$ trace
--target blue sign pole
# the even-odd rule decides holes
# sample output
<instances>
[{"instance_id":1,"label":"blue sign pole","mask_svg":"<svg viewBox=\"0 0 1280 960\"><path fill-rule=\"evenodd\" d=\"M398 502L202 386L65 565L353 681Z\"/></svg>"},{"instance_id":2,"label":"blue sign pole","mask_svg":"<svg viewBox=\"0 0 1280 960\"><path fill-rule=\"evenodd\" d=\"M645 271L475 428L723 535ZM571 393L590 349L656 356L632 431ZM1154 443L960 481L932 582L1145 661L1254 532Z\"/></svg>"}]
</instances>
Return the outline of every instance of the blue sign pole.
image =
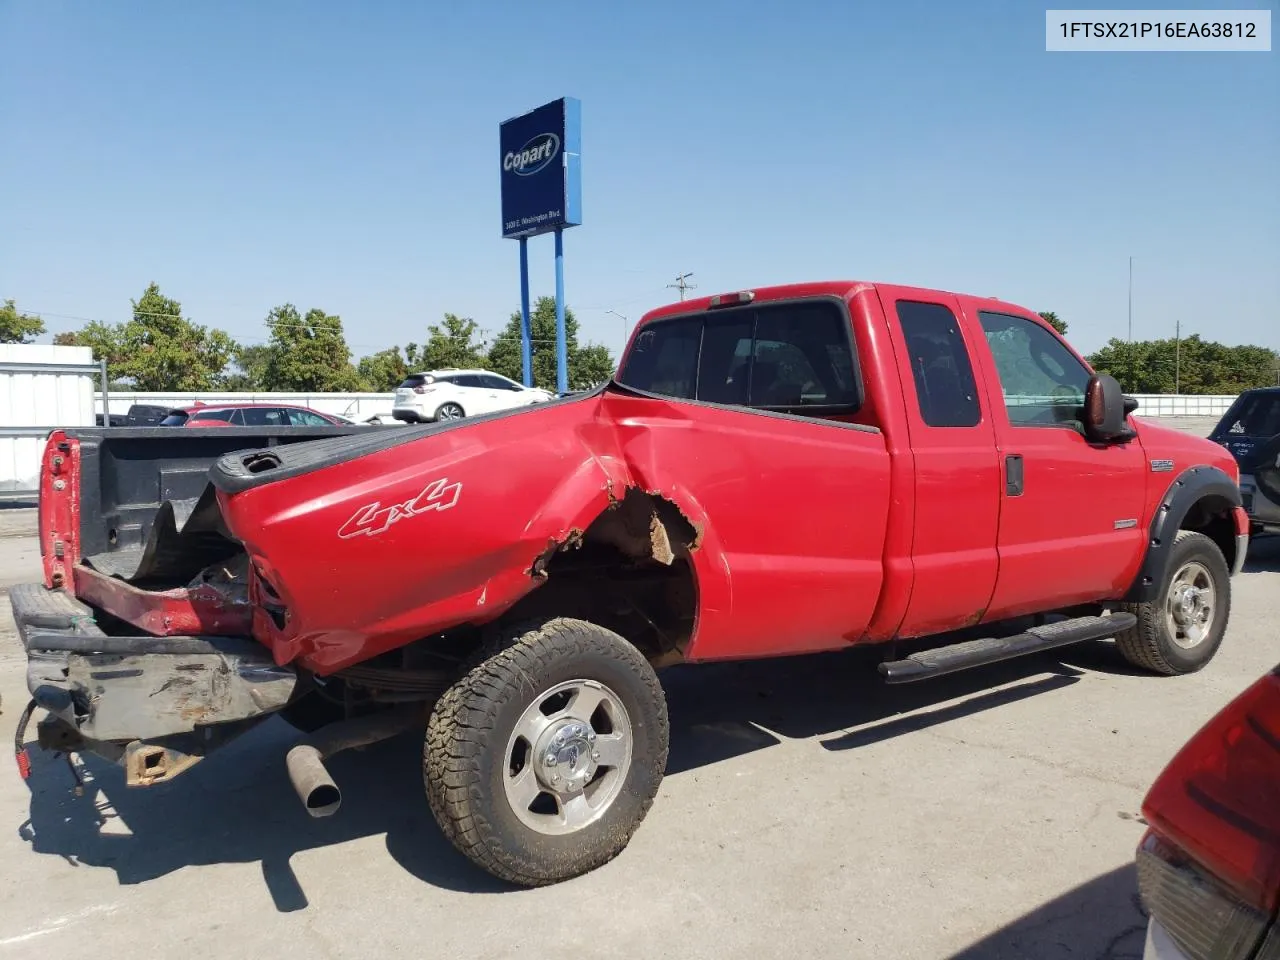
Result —
<instances>
[{"instance_id":1,"label":"blue sign pole","mask_svg":"<svg viewBox=\"0 0 1280 960\"><path fill-rule=\"evenodd\" d=\"M521 344L523 384L527 387L533 387L531 347L532 340L531 333L530 302L528 267L527 237L521 237L519 241L521 294Z\"/></svg>"},{"instance_id":2,"label":"blue sign pole","mask_svg":"<svg viewBox=\"0 0 1280 960\"><path fill-rule=\"evenodd\" d=\"M555 287L556 311L557 389L559 394L563 395L568 392L566 334L565 325L563 268L563 231L558 228L555 232Z\"/></svg>"},{"instance_id":3,"label":"blue sign pole","mask_svg":"<svg viewBox=\"0 0 1280 960\"><path fill-rule=\"evenodd\" d=\"M502 122L499 126L499 153L501 176L502 237L521 240L521 328L523 374L526 385L533 385L531 320L529 306L527 238L550 232L555 232L556 332L557 391L568 392L567 354L563 278L563 229L582 224L581 169L581 104L576 98L564 97Z\"/></svg>"}]
</instances>

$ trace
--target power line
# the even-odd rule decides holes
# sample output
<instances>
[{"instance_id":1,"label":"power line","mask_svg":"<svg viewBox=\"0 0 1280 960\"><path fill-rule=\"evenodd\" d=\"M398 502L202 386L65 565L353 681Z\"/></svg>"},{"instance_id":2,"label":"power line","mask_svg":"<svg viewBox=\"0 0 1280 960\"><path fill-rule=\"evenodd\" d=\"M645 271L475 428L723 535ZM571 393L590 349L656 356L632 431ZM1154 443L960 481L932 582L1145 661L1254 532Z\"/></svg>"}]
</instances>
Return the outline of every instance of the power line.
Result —
<instances>
[{"instance_id":1,"label":"power line","mask_svg":"<svg viewBox=\"0 0 1280 960\"><path fill-rule=\"evenodd\" d=\"M667 285L668 288L677 288L679 291L679 297L682 302L685 298L686 289L696 289L696 284L691 284L687 282L688 278L692 277L694 273L688 272L677 276L675 282Z\"/></svg>"}]
</instances>

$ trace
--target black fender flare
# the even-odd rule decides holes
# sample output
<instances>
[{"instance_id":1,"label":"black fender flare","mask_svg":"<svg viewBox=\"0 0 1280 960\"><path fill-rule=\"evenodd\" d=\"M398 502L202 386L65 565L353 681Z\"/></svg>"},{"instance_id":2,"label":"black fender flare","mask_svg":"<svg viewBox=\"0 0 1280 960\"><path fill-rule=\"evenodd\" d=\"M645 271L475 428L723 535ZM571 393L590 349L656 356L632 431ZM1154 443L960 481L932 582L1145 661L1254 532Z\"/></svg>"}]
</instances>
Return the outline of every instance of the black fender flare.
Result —
<instances>
[{"instance_id":1,"label":"black fender flare","mask_svg":"<svg viewBox=\"0 0 1280 960\"><path fill-rule=\"evenodd\" d=\"M1208 497L1223 498L1233 507L1240 507L1243 501L1238 484L1224 471L1214 466L1200 465L1188 468L1177 476L1166 491L1151 521L1147 551L1138 574L1124 599L1129 602L1151 602L1167 571L1174 541L1183 521L1196 503Z\"/></svg>"}]
</instances>

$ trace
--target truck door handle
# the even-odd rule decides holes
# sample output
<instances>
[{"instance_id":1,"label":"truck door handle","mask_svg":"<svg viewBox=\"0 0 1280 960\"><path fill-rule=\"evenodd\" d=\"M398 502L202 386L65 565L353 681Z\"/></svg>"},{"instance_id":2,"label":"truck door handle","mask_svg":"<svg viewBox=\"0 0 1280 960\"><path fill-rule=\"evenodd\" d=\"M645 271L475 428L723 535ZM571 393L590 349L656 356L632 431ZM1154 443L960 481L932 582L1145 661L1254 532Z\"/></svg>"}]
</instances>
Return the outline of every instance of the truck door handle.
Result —
<instances>
[{"instance_id":1,"label":"truck door handle","mask_svg":"<svg viewBox=\"0 0 1280 960\"><path fill-rule=\"evenodd\" d=\"M1006 494L1011 497L1022 496L1024 489L1024 469L1023 456L1019 454L1011 454L1006 456Z\"/></svg>"}]
</instances>

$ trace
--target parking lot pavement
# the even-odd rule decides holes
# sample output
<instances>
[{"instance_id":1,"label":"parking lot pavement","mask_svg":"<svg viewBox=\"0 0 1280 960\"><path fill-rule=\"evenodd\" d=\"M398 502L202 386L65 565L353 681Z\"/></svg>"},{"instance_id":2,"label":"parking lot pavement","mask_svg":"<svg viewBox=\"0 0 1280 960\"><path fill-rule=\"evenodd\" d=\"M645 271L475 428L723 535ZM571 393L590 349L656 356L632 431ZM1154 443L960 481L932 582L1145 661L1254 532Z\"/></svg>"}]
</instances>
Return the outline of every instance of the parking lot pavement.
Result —
<instances>
[{"instance_id":1,"label":"parking lot pavement","mask_svg":"<svg viewBox=\"0 0 1280 960\"><path fill-rule=\"evenodd\" d=\"M1216 417L1166 417L1162 418L1151 418L1151 422L1170 427L1199 436L1208 436L1220 419Z\"/></svg>"},{"instance_id":2,"label":"parking lot pavement","mask_svg":"<svg viewBox=\"0 0 1280 960\"><path fill-rule=\"evenodd\" d=\"M39 756L26 784L11 769L0 774L0 864L0 958L88 952L100 960L125 960L145 949L165 957L390 957L759 958L1084 958L1139 958L1145 921L1137 904L1131 857L1143 829L1137 811L1148 784L1188 736L1248 683L1280 661L1280 539L1258 541L1246 572L1235 582L1232 624L1219 656L1200 674L1167 680L1128 669L1105 642L903 688L882 687L868 652L672 670L665 675L673 722L671 761L660 796L629 848L612 864L574 881L534 891L509 890L470 867L439 835L422 796L418 742L411 736L334 760L333 769L344 790L344 808L330 820L308 819L289 786L282 761L289 729L274 719L168 785L127 791L116 769L90 759L87 795L77 799L65 761ZM0 521L0 588L38 576L33 520L9 515ZM6 610L0 621L0 688L4 724L13 725L24 702L23 659Z\"/></svg>"}]
</instances>

